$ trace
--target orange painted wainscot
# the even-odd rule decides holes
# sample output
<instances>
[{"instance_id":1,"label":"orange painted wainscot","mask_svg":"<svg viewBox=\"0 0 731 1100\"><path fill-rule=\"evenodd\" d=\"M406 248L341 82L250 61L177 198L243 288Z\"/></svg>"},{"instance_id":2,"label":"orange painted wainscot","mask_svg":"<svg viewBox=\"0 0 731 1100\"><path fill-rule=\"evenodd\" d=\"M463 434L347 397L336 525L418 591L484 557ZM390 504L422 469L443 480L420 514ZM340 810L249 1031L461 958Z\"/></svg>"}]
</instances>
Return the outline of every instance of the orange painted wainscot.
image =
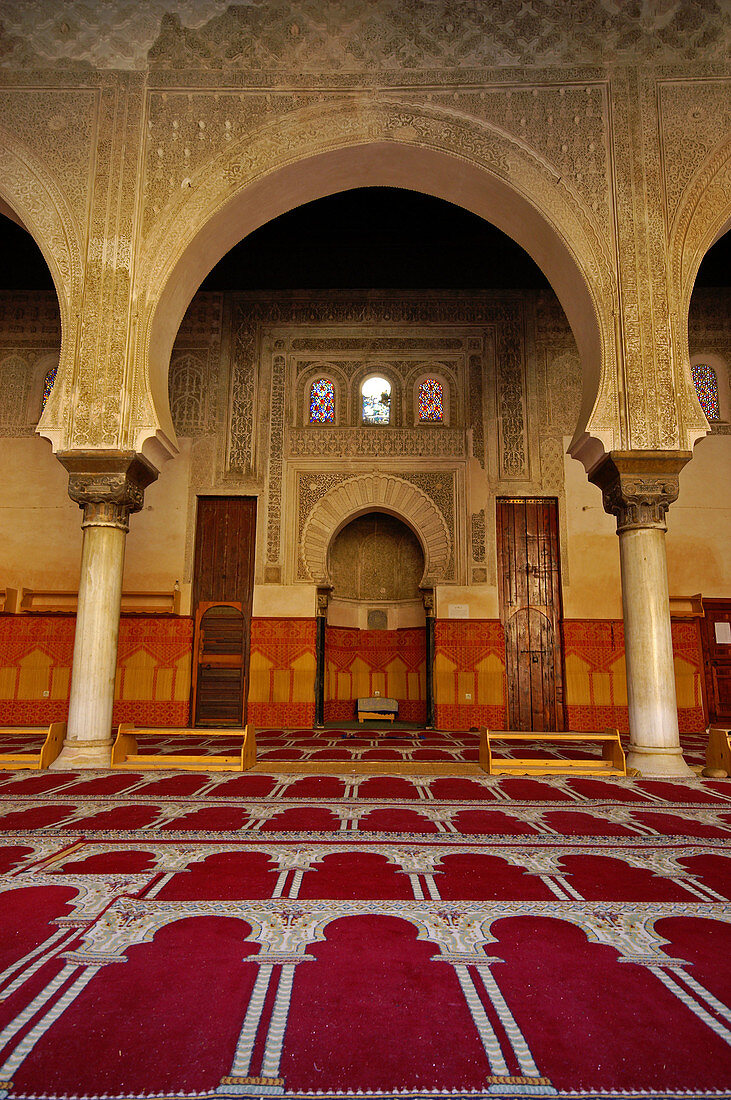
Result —
<instances>
[{"instance_id":1,"label":"orange painted wainscot","mask_svg":"<svg viewBox=\"0 0 731 1100\"><path fill-rule=\"evenodd\" d=\"M139 725L180 726L188 725L193 625L191 618L166 615L122 615L120 628L113 723L130 722ZM75 626L75 614L12 614L0 616L0 725L43 725L67 719Z\"/></svg>"},{"instance_id":2,"label":"orange painted wainscot","mask_svg":"<svg viewBox=\"0 0 731 1100\"><path fill-rule=\"evenodd\" d=\"M449 730L464 730L474 727L507 729L507 690L503 628L498 620L437 620L435 624L435 707L437 728ZM567 729L575 731L617 728L625 734L628 730L627 700L623 621L589 620L564 620L563 625L564 649L564 692ZM707 725L702 696L703 661L699 625L696 621L673 620L672 630L679 725L681 733L702 731ZM472 703L465 700L466 694L472 695Z\"/></svg>"},{"instance_id":3,"label":"orange painted wainscot","mask_svg":"<svg viewBox=\"0 0 731 1100\"><path fill-rule=\"evenodd\" d=\"M399 720L424 723L426 719L426 634L424 628L404 628L396 630L362 630L354 628L327 627L325 645L325 722L349 721L355 718L355 701L361 697L383 696L396 699L399 703Z\"/></svg>"},{"instance_id":4,"label":"orange painted wainscot","mask_svg":"<svg viewBox=\"0 0 731 1100\"><path fill-rule=\"evenodd\" d=\"M189 618L166 615L122 615L113 720L143 726L188 725L193 625ZM0 725L44 726L67 718L75 623L73 614L0 614ZM438 620L435 624L435 699L437 728L458 730L472 727L505 728L507 720L503 626L495 620ZM398 698L413 721L422 721L425 692L423 651L419 650L424 631L347 631L332 627L326 646L326 720L335 722L352 716L354 698L378 691ZM315 619L252 619L248 721L258 727L312 727L314 721ZM627 707L623 625L621 621L567 620L564 625L566 727L576 731L615 727L627 732ZM702 691L702 652L698 622L677 619L672 625L680 732L694 732L706 728ZM384 637L390 633L402 636L391 646ZM375 636L371 638L344 639L350 633ZM472 694L472 703L463 702L466 693Z\"/></svg>"},{"instance_id":5,"label":"orange painted wainscot","mask_svg":"<svg viewBox=\"0 0 731 1100\"><path fill-rule=\"evenodd\" d=\"M258 728L313 728L315 719L316 623L315 619L293 618L251 618L251 633L247 722Z\"/></svg>"}]
</instances>

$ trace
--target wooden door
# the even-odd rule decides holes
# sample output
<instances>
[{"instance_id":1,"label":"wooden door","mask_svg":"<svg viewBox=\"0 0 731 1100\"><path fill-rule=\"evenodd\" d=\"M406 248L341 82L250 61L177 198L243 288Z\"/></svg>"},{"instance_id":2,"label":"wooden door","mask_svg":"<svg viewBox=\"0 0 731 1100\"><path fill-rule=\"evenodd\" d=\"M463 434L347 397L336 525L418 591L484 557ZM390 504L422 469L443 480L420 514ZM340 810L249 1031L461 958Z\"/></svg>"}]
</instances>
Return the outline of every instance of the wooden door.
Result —
<instances>
[{"instance_id":1,"label":"wooden door","mask_svg":"<svg viewBox=\"0 0 731 1100\"><path fill-rule=\"evenodd\" d=\"M199 604L196 616L195 631L196 675L193 700L194 722L196 726L239 726L243 724L244 712L245 666L246 647L245 640L245 620L240 604Z\"/></svg>"},{"instance_id":2,"label":"wooden door","mask_svg":"<svg viewBox=\"0 0 731 1100\"><path fill-rule=\"evenodd\" d=\"M731 722L731 600L727 599L712 600L703 598L704 619L702 621L702 632L707 699L710 725Z\"/></svg>"},{"instance_id":3,"label":"wooden door","mask_svg":"<svg viewBox=\"0 0 731 1100\"><path fill-rule=\"evenodd\" d=\"M192 715L195 726L240 726L245 724L251 611L253 588L256 512L256 498L219 496L198 498L194 568L193 603L196 627L194 643Z\"/></svg>"},{"instance_id":4,"label":"wooden door","mask_svg":"<svg viewBox=\"0 0 731 1100\"><path fill-rule=\"evenodd\" d=\"M545 731L564 729L561 629L561 606L557 511L557 502L552 499L504 499L497 502L498 551L500 574L500 612L505 631L508 698L508 724L510 729Z\"/></svg>"}]
</instances>

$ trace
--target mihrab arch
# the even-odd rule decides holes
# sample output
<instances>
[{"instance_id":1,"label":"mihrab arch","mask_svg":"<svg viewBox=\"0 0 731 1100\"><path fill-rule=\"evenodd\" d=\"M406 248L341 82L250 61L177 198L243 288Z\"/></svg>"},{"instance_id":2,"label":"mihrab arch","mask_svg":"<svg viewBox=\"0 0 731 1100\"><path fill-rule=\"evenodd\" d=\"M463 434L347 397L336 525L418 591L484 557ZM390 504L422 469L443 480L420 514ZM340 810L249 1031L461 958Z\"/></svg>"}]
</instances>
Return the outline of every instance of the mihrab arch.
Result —
<instances>
[{"instance_id":1,"label":"mihrab arch","mask_svg":"<svg viewBox=\"0 0 731 1100\"><path fill-rule=\"evenodd\" d=\"M206 274L231 247L257 228L290 209L340 191L367 186L389 186L420 191L454 203L490 221L524 247L547 275L569 319L581 355L584 383L577 438L588 430L603 448L620 446L620 427L614 394L615 330L612 318L616 292L610 248L592 213L536 152L484 123L440 110L371 103L297 111L236 143L185 182L173 206L153 224L140 255L137 284L140 313L136 358L157 424L132 422L130 444L139 451L152 436L175 438L167 398L167 374L172 345L185 310Z\"/></svg>"},{"instance_id":2,"label":"mihrab arch","mask_svg":"<svg viewBox=\"0 0 731 1100\"><path fill-rule=\"evenodd\" d=\"M315 584L322 586L329 583L327 556L333 538L349 522L358 516L371 511L383 511L403 521L415 531L424 551L425 567L422 585L430 588L444 577L452 556L452 542L446 523L432 500L423 492L407 481L392 475L368 474L350 479L329 491L313 508L305 523L301 539L301 552L309 575Z\"/></svg>"}]
</instances>

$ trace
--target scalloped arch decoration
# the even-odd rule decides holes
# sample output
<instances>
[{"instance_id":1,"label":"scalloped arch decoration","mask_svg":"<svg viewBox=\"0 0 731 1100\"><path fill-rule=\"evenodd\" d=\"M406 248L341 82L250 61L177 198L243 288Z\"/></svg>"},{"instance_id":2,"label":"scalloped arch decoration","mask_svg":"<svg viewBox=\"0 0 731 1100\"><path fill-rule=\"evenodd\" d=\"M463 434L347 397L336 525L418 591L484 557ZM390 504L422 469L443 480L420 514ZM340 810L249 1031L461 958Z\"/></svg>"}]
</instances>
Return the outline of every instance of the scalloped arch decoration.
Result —
<instances>
[{"instance_id":1,"label":"scalloped arch decoration","mask_svg":"<svg viewBox=\"0 0 731 1100\"><path fill-rule=\"evenodd\" d=\"M352 478L331 490L314 506L305 523L301 540L301 551L309 575L315 584L327 584L329 579L327 564L328 550L333 538L348 521L369 511L384 511L405 521L419 537L424 551L425 565L423 584L429 586L437 583L444 577L452 555L452 541L446 523L431 498L410 483L396 476L371 474Z\"/></svg>"}]
</instances>

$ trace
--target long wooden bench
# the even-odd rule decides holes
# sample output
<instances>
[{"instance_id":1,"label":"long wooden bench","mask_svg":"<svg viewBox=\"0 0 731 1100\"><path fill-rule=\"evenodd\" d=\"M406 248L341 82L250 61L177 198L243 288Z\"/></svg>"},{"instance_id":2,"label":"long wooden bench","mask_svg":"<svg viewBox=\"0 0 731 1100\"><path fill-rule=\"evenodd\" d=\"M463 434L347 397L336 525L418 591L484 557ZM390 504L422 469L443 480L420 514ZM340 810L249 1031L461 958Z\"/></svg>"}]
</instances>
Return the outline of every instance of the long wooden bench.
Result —
<instances>
[{"instance_id":1,"label":"long wooden bench","mask_svg":"<svg viewBox=\"0 0 731 1100\"><path fill-rule=\"evenodd\" d=\"M112 751L111 764L112 769L155 770L236 771L245 771L254 767L256 762L256 744L254 728L248 725L242 729L146 728L138 728L130 724L120 724ZM241 751L230 755L181 755L158 753L148 753L142 754L138 752L138 739L145 736L170 737L194 737L198 739L214 737L242 738Z\"/></svg>"},{"instance_id":2,"label":"long wooden bench","mask_svg":"<svg viewBox=\"0 0 731 1100\"><path fill-rule=\"evenodd\" d=\"M627 776L625 755L620 740L618 730L612 729L596 732L538 732L498 731L481 728L480 733L479 756L480 767L490 775L570 775ZM602 748L602 758L569 759L554 757L518 758L493 758L492 746L494 741L515 742L532 745L541 741L569 745L579 742L600 743Z\"/></svg>"},{"instance_id":3,"label":"long wooden bench","mask_svg":"<svg viewBox=\"0 0 731 1100\"><path fill-rule=\"evenodd\" d=\"M710 727L709 732L709 739L706 752L706 766L703 770L702 774L709 777L720 778L731 776L731 729Z\"/></svg>"},{"instance_id":4,"label":"long wooden bench","mask_svg":"<svg viewBox=\"0 0 731 1100\"><path fill-rule=\"evenodd\" d=\"M43 743L39 750L35 752L0 753L0 770L19 770L23 769L44 770L60 755L66 733L66 722L54 722L47 727L0 727L0 736L36 734L40 736L45 735Z\"/></svg>"}]
</instances>

